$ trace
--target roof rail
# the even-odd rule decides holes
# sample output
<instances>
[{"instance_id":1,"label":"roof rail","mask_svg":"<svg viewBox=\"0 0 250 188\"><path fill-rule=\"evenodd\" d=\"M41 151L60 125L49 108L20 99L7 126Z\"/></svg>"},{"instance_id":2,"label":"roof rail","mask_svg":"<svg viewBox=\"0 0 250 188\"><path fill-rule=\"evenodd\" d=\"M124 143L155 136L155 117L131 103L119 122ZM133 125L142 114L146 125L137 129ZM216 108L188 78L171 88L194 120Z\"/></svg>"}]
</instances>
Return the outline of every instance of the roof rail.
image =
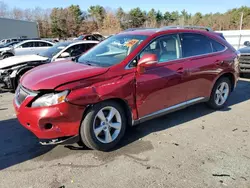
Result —
<instances>
[{"instance_id":1,"label":"roof rail","mask_svg":"<svg viewBox=\"0 0 250 188\"><path fill-rule=\"evenodd\" d=\"M163 27L158 30L159 31L157 32L166 30L171 29L195 29L202 30L211 31L209 32L213 31L210 27L198 26L182 26L176 25L178 26L169 26Z\"/></svg>"},{"instance_id":2,"label":"roof rail","mask_svg":"<svg viewBox=\"0 0 250 188\"><path fill-rule=\"evenodd\" d=\"M135 31L138 30L142 30L153 29L157 29L155 28L129 28L127 29L121 32Z\"/></svg>"}]
</instances>

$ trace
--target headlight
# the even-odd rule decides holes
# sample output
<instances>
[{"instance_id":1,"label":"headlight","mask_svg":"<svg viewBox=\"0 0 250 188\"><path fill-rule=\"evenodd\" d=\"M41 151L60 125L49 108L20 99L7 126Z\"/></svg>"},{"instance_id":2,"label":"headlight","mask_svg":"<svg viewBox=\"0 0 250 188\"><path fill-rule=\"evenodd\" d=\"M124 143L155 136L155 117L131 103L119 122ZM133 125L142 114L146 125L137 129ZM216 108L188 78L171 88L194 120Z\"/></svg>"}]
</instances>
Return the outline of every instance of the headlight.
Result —
<instances>
[{"instance_id":1,"label":"headlight","mask_svg":"<svg viewBox=\"0 0 250 188\"><path fill-rule=\"evenodd\" d=\"M65 102L65 100L69 92L69 91L65 90L67 91L65 91L58 93L52 93L43 95L37 99L32 103L31 107L39 107L50 106L64 102Z\"/></svg>"}]
</instances>

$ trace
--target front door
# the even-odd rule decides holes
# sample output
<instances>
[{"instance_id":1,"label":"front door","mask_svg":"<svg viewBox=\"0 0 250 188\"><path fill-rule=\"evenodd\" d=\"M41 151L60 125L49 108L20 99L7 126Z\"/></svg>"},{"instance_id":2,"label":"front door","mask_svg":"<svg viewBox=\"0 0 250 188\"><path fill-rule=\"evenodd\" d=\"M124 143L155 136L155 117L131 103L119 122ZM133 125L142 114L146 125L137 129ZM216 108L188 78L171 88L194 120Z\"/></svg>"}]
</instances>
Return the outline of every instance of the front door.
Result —
<instances>
[{"instance_id":1,"label":"front door","mask_svg":"<svg viewBox=\"0 0 250 188\"><path fill-rule=\"evenodd\" d=\"M34 42L28 42L24 43L20 46L16 48L15 49L15 53L16 57L18 55L28 55L33 54L34 46Z\"/></svg>"},{"instance_id":2,"label":"front door","mask_svg":"<svg viewBox=\"0 0 250 188\"><path fill-rule=\"evenodd\" d=\"M180 42L178 35L174 34L163 36L150 43L141 53L139 56L140 59L144 54L151 53L156 54L158 58L158 64L145 70L145 72L141 74L137 74L136 79L136 102L138 113L139 118L143 117L164 109L171 108L180 107L185 103L187 95L187 89L185 63L186 60L181 59L181 55Z\"/></svg>"}]
</instances>

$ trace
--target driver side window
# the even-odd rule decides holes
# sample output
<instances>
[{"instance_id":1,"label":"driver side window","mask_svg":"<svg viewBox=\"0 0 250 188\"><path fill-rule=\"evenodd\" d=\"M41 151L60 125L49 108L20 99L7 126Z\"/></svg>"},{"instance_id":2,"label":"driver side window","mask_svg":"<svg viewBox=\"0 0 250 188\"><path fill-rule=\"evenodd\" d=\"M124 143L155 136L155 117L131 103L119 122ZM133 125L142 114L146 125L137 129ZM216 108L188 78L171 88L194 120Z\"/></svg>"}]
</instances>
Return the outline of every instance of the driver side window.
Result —
<instances>
[{"instance_id":1,"label":"driver side window","mask_svg":"<svg viewBox=\"0 0 250 188\"><path fill-rule=\"evenodd\" d=\"M21 45L23 49L24 48L29 48L34 47L33 42L29 42L25 43Z\"/></svg>"},{"instance_id":2,"label":"driver side window","mask_svg":"<svg viewBox=\"0 0 250 188\"><path fill-rule=\"evenodd\" d=\"M155 54L158 58L158 62L161 63L167 62L173 60L179 59L181 56L180 43L179 39L177 35L167 35L157 39L152 42L143 50L139 56L140 59L144 54Z\"/></svg>"},{"instance_id":3,"label":"driver side window","mask_svg":"<svg viewBox=\"0 0 250 188\"><path fill-rule=\"evenodd\" d=\"M72 46L70 47L63 52L68 52L70 55L71 58L73 53L74 55L75 47L76 46Z\"/></svg>"}]
</instances>

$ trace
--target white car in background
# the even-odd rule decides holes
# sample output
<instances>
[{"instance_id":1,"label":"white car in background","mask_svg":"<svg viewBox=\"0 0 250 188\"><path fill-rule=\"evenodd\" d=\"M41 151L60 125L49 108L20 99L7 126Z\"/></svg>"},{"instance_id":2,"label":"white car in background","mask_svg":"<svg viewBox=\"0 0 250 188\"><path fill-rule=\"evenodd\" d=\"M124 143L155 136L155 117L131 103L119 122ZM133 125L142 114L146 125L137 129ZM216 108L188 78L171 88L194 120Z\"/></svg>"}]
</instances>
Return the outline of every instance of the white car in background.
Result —
<instances>
[{"instance_id":1,"label":"white car in background","mask_svg":"<svg viewBox=\"0 0 250 188\"><path fill-rule=\"evenodd\" d=\"M54 43L48 41L42 40L26 40L17 44L12 47L9 47L0 49L0 57L3 59L13 56L26 55L33 54L37 54L46 51L46 50L54 45Z\"/></svg>"},{"instance_id":2,"label":"white car in background","mask_svg":"<svg viewBox=\"0 0 250 188\"><path fill-rule=\"evenodd\" d=\"M35 67L52 62L63 60L71 59L75 59L88 50L100 42L98 41L89 41L72 41L60 42L51 47L47 50L36 55L35 54L31 55L26 55L16 56L10 57L6 59L0 60L0 83L3 84L5 89L15 90L18 84L19 80L24 73Z\"/></svg>"}]
</instances>

